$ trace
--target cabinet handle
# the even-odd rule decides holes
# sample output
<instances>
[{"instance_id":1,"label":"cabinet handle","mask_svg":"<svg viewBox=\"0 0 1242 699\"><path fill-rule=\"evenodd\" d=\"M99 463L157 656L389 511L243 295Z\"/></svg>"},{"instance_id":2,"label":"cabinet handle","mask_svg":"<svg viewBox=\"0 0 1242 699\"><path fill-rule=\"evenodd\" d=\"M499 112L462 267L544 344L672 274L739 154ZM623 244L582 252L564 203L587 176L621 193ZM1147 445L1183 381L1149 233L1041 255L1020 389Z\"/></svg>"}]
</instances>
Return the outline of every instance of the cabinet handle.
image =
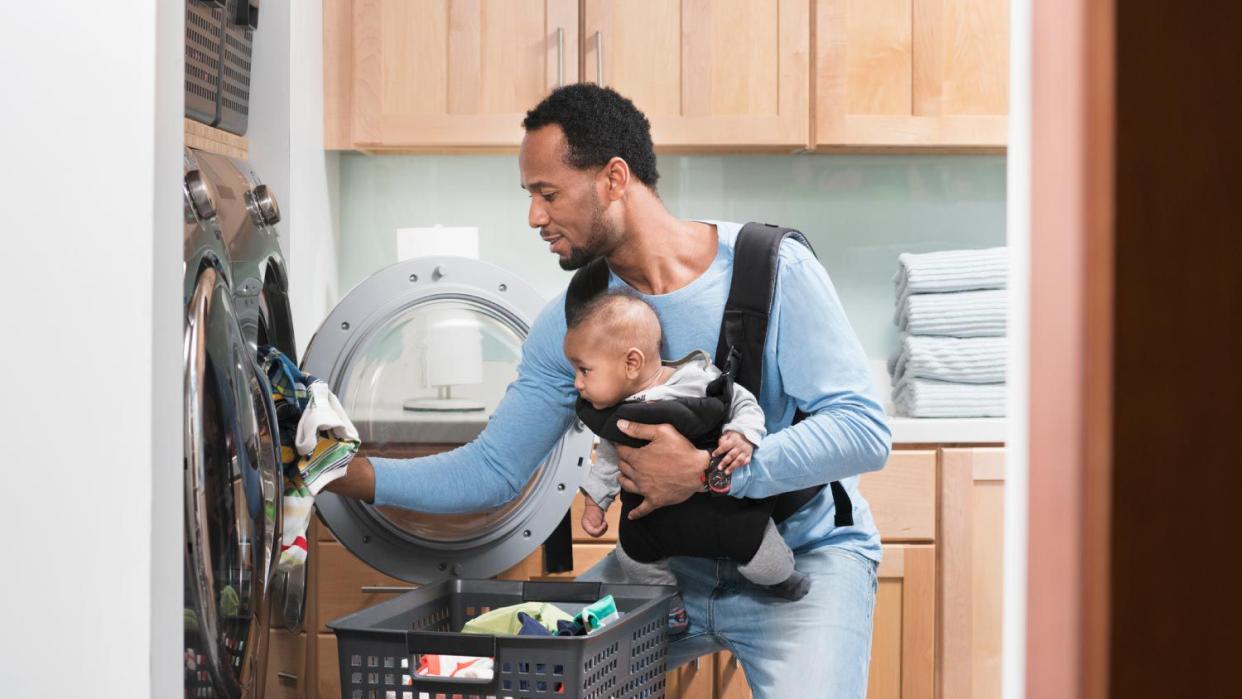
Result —
<instances>
[{"instance_id":1,"label":"cabinet handle","mask_svg":"<svg viewBox=\"0 0 1242 699\"><path fill-rule=\"evenodd\" d=\"M281 671L276 673L277 678L287 681L291 682L295 682L299 679L296 674Z\"/></svg>"},{"instance_id":2,"label":"cabinet handle","mask_svg":"<svg viewBox=\"0 0 1242 699\"><path fill-rule=\"evenodd\" d=\"M557 61L557 68L556 83L558 88L564 87L564 29L558 27L556 31Z\"/></svg>"},{"instance_id":3,"label":"cabinet handle","mask_svg":"<svg viewBox=\"0 0 1242 699\"><path fill-rule=\"evenodd\" d=\"M361 592L365 594L371 594L402 593L414 590L416 587L396 586L361 586Z\"/></svg>"},{"instance_id":4,"label":"cabinet handle","mask_svg":"<svg viewBox=\"0 0 1242 699\"><path fill-rule=\"evenodd\" d=\"M604 35L602 30L596 31L597 55L597 85L601 87L605 87L604 70Z\"/></svg>"}]
</instances>

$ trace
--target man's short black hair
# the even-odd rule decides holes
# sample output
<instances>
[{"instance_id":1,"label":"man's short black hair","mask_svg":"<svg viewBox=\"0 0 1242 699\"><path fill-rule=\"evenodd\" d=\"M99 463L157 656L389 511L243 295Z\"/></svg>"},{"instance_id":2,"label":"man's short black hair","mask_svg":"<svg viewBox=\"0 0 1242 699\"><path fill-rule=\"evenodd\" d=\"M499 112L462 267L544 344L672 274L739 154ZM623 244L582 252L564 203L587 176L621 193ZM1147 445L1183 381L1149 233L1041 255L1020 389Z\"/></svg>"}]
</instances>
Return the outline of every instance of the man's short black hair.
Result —
<instances>
[{"instance_id":1,"label":"man's short black hair","mask_svg":"<svg viewBox=\"0 0 1242 699\"><path fill-rule=\"evenodd\" d=\"M590 83L575 83L557 89L527 113L522 125L527 132L553 124L559 125L565 134L568 145L567 164L577 169L601 167L615 157L623 158L637 179L654 191L659 178L649 122L643 113L628 99L611 89Z\"/></svg>"}]
</instances>

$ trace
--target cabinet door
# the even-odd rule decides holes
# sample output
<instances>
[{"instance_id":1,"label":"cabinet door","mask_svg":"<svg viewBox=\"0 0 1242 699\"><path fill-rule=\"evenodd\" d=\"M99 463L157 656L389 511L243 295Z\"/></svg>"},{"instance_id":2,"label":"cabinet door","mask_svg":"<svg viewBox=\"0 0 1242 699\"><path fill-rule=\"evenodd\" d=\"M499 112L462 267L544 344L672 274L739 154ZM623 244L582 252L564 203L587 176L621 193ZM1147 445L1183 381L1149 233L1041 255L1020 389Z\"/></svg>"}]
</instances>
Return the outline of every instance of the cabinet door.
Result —
<instances>
[{"instance_id":1,"label":"cabinet door","mask_svg":"<svg viewBox=\"0 0 1242 699\"><path fill-rule=\"evenodd\" d=\"M571 0L353 0L351 9L342 8L350 2L325 3L325 136L328 148L516 147L523 134L520 124L524 114L556 86L577 81L578 35L577 1ZM341 120L348 120L348 129L341 127Z\"/></svg>"},{"instance_id":2,"label":"cabinet door","mask_svg":"<svg viewBox=\"0 0 1242 699\"><path fill-rule=\"evenodd\" d=\"M667 699L714 699L714 680L713 673L714 669L713 656L709 655L697 658L689 663L667 673L666 692Z\"/></svg>"},{"instance_id":3,"label":"cabinet door","mask_svg":"<svg viewBox=\"0 0 1242 699\"><path fill-rule=\"evenodd\" d=\"M306 634L293 634L283 630L272 629L269 633L268 656L264 696L270 699L292 699L305 696L307 687L306 666Z\"/></svg>"},{"instance_id":4,"label":"cabinet door","mask_svg":"<svg viewBox=\"0 0 1242 699\"><path fill-rule=\"evenodd\" d=\"M937 675L940 696L980 699L1001 696L1001 642L1002 632L1004 453L1003 448L941 449L940 459L941 507L941 534L938 561L941 584L939 589L941 620L938 641L939 655Z\"/></svg>"},{"instance_id":5,"label":"cabinet door","mask_svg":"<svg viewBox=\"0 0 1242 699\"><path fill-rule=\"evenodd\" d=\"M809 0L585 0L583 4L583 79L603 84L632 99L651 121L654 143L661 147L693 147L700 146L805 148L809 137Z\"/></svg>"},{"instance_id":6,"label":"cabinet door","mask_svg":"<svg viewBox=\"0 0 1242 699\"><path fill-rule=\"evenodd\" d=\"M883 560L878 571L879 581L874 619L868 693L869 699L931 699L933 695L936 605L935 596L935 545L886 545L883 549Z\"/></svg>"},{"instance_id":7,"label":"cabinet door","mask_svg":"<svg viewBox=\"0 0 1242 699\"><path fill-rule=\"evenodd\" d=\"M858 146L1002 147L1006 144L1008 72L1008 0L818 0L816 14L816 64L815 145L827 147Z\"/></svg>"}]
</instances>

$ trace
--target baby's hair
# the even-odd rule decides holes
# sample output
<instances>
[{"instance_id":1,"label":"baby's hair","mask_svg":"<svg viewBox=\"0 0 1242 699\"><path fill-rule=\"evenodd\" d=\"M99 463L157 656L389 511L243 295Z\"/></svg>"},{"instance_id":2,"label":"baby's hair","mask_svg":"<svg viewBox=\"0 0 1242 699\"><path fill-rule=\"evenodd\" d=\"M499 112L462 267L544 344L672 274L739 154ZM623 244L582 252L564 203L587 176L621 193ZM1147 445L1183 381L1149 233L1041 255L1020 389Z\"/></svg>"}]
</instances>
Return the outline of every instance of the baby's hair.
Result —
<instances>
[{"instance_id":1,"label":"baby's hair","mask_svg":"<svg viewBox=\"0 0 1242 699\"><path fill-rule=\"evenodd\" d=\"M567 321L567 332L586 326L603 330L617 344L637 347L650 355L649 359L659 362L662 332L659 316L653 306L634 292L626 289L610 289L591 298L576 309Z\"/></svg>"}]
</instances>

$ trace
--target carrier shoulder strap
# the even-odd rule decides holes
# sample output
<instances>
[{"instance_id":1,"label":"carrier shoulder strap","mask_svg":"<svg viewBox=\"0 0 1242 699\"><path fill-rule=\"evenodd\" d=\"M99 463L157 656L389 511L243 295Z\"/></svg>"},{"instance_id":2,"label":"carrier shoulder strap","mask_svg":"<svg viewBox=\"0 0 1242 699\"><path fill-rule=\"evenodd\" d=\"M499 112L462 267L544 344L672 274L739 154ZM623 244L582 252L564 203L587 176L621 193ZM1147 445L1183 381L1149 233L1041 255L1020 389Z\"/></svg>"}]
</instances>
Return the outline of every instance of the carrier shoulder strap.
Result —
<instances>
[{"instance_id":1,"label":"carrier shoulder strap","mask_svg":"<svg viewBox=\"0 0 1242 699\"><path fill-rule=\"evenodd\" d=\"M718 366L734 375L736 382L748 388L758 399L762 385L762 367L770 313L774 299L776 282L779 274L779 252L782 242L789 237L804 245L814 254L813 247L800 231L768 224L751 222L742 226L734 246L733 271L729 293L726 303L716 355ZM824 489L821 485L779 495L773 515L775 521L782 522ZM834 480L830 485L835 507L835 526L853 526L852 503L843 486ZM807 416L800 411L796 411L794 425Z\"/></svg>"}]
</instances>

